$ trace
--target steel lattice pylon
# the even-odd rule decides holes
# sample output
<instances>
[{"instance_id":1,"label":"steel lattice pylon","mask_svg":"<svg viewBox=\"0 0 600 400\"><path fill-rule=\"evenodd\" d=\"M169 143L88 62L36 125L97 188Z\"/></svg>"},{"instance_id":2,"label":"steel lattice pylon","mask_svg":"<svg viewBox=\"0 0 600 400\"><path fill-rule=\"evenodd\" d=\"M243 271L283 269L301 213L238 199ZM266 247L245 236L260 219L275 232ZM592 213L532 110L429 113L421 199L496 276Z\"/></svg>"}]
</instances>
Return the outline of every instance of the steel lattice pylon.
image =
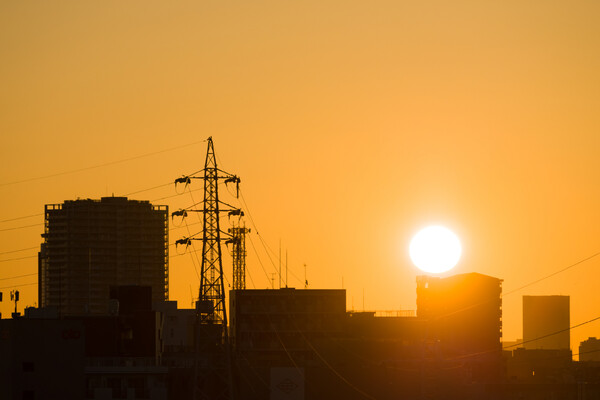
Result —
<instances>
[{"instance_id":1,"label":"steel lattice pylon","mask_svg":"<svg viewBox=\"0 0 600 400\"><path fill-rule=\"evenodd\" d=\"M236 184L236 189L239 189L240 178L218 169L212 140L209 136L206 158L202 176L189 175L176 179L175 183L190 184L192 179L204 179L204 196L202 209L190 208L173 212L173 216L186 217L188 212L201 212L203 216L202 238L193 236L177 240L176 244L190 245L192 240L202 240L202 256L199 294L196 306L197 315L196 338L196 356L194 366L194 380L193 399L229 399L233 398L230 356L225 302L224 279L222 262L221 235L219 216L221 212L228 212L229 216L236 215L241 217L243 212L219 200L218 189L219 180Z\"/></svg>"},{"instance_id":2,"label":"steel lattice pylon","mask_svg":"<svg viewBox=\"0 0 600 400\"><path fill-rule=\"evenodd\" d=\"M204 172L203 240L199 300L207 312L213 307L213 312L202 313L204 321L222 324L224 328L223 335L227 337L227 322L225 304L225 297L223 277L222 256L220 241L218 186L218 172L212 139L209 137Z\"/></svg>"},{"instance_id":3,"label":"steel lattice pylon","mask_svg":"<svg viewBox=\"0 0 600 400\"><path fill-rule=\"evenodd\" d=\"M246 289L245 276L245 268L246 266L245 261L246 255L245 238L245 234L250 232L250 229L243 226L233 226L235 227L228 229L232 236L232 238L227 242L232 244L232 252L231 250L233 265L233 290L242 290Z\"/></svg>"}]
</instances>

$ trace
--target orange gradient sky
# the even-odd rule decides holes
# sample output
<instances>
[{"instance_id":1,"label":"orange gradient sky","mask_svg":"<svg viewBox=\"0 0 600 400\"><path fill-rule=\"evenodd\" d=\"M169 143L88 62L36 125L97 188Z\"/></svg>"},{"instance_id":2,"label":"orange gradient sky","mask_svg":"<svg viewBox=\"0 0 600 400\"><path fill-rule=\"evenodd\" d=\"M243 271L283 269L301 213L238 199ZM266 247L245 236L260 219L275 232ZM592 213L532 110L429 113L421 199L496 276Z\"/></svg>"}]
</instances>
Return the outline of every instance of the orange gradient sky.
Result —
<instances>
[{"instance_id":1,"label":"orange gradient sky","mask_svg":"<svg viewBox=\"0 0 600 400\"><path fill-rule=\"evenodd\" d=\"M433 223L447 226L461 237L464 252L458 267L445 275L473 271L504 279L504 293L530 283L600 251L600 3L593 1L299 1L143 1L87 1L1 2L0 7L0 203L0 260L29 257L0 263L0 289L5 295L0 310L5 318L10 315L9 291L20 287L23 306L37 303L36 276L13 277L37 272L36 248L41 242L44 204L71 199L121 195L164 184L203 167L206 145L200 141L212 135L221 168L241 176L243 194L260 235L277 254L280 239L288 254L289 286L302 287L305 262L311 288L347 288L347 308L363 309L378 310L415 309L415 270L408 256L409 239L422 227ZM521 295L570 294L572 325L598 316L600 256L504 298L504 339L521 338ZM188 308L198 284L190 256L170 258L170 297ZM252 224L248 221L258 256L248 243L248 287L269 287L273 267ZM130 196L169 205L172 210L191 204L191 195L178 196L171 185ZM589 336L600 336L600 321L572 330L572 346ZM188 146L93 169L18 183L14 182L128 159L184 145ZM170 242L188 233L183 229L172 229ZM226 260L226 274L231 280L231 266Z\"/></svg>"}]
</instances>

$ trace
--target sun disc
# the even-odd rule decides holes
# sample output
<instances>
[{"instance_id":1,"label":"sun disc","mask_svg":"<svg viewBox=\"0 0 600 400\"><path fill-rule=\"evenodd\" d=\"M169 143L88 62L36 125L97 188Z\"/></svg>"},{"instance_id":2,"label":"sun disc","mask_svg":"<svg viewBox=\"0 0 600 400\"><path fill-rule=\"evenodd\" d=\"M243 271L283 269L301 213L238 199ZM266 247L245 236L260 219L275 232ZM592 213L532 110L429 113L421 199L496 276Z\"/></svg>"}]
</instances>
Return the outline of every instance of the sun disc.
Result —
<instances>
[{"instance_id":1,"label":"sun disc","mask_svg":"<svg viewBox=\"0 0 600 400\"><path fill-rule=\"evenodd\" d=\"M446 272L453 268L458 262L462 252L462 248L458 237L450 230L442 226L430 226L423 229L416 234L411 241L409 248L410 257L414 264L421 270L428 273L441 273Z\"/></svg>"}]
</instances>

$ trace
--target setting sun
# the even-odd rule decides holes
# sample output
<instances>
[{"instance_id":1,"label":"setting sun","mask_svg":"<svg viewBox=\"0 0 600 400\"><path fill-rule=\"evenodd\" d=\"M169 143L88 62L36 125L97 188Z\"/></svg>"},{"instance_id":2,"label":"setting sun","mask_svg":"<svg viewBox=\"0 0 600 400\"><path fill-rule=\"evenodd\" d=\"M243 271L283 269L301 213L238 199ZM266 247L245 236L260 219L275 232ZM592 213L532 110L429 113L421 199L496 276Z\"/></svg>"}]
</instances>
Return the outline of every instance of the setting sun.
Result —
<instances>
[{"instance_id":1,"label":"setting sun","mask_svg":"<svg viewBox=\"0 0 600 400\"><path fill-rule=\"evenodd\" d=\"M414 264L421 270L428 273L442 273L450 270L457 264L460 258L462 250L460 242L458 238L453 232L446 228L441 226L430 226L423 229L416 234L411 241L409 248L410 257Z\"/></svg>"}]
</instances>

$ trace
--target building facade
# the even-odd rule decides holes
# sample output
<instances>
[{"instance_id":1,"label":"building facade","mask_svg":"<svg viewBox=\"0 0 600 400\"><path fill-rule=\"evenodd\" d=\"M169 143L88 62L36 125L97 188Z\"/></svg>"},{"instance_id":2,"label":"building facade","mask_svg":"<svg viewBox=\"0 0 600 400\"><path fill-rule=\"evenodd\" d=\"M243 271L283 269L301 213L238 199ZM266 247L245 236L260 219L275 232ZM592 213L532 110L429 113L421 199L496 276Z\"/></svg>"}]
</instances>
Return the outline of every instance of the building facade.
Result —
<instances>
[{"instance_id":1,"label":"building facade","mask_svg":"<svg viewBox=\"0 0 600 400\"><path fill-rule=\"evenodd\" d=\"M278 290L268 290L252 289L230 291L230 328L233 353L239 375L236 383L239 387L240 398L247 400L270 399L295 399L299 398L326 399L332 398L330 391L334 391L342 398L352 398L339 391L339 383L323 366L323 358L336 365L328 354L326 349L331 347L331 341L341 337L344 333L346 313L345 290L333 289L303 289L283 288ZM304 393L305 387L311 392Z\"/></svg>"},{"instance_id":2,"label":"building facade","mask_svg":"<svg viewBox=\"0 0 600 400\"><path fill-rule=\"evenodd\" d=\"M298 290L291 288L283 288L278 290L259 289L237 290L230 291L230 308L231 340L235 350L250 358L265 358L272 361L280 359L288 363L288 354L293 353L300 360L310 357L313 352L309 344L310 340L322 336L339 336L343 331L346 314L346 305L345 290L333 289L308 289Z\"/></svg>"},{"instance_id":3,"label":"building facade","mask_svg":"<svg viewBox=\"0 0 600 400\"><path fill-rule=\"evenodd\" d=\"M29 318L0 319L0 398L8 400L63 399L83 399L85 388L84 366L85 358L85 332L81 321L63 319Z\"/></svg>"},{"instance_id":4,"label":"building facade","mask_svg":"<svg viewBox=\"0 0 600 400\"><path fill-rule=\"evenodd\" d=\"M428 337L439 341L442 351L448 356L461 356L473 354L484 354L492 352L501 352L502 320L501 279L496 278L476 273L466 273L443 278L427 276L417 276L417 317L428 322Z\"/></svg>"},{"instance_id":5,"label":"building facade","mask_svg":"<svg viewBox=\"0 0 600 400\"><path fill-rule=\"evenodd\" d=\"M152 302L168 300L168 207L151 205L148 201L129 200L124 197L105 197L100 200L82 200L66 201L62 204L50 204L45 206L45 228L39 256L38 274L40 307L56 307L60 316L110 315L110 288L114 286L133 285L152 287Z\"/></svg>"},{"instance_id":6,"label":"building facade","mask_svg":"<svg viewBox=\"0 0 600 400\"><path fill-rule=\"evenodd\" d=\"M482 382L498 382L503 378L502 351L502 318L501 279L476 273L465 273L444 278L427 276L417 276L417 317L424 323L425 337L425 352L435 359L451 363L447 368L455 367L462 370L465 381Z\"/></svg>"}]
</instances>

